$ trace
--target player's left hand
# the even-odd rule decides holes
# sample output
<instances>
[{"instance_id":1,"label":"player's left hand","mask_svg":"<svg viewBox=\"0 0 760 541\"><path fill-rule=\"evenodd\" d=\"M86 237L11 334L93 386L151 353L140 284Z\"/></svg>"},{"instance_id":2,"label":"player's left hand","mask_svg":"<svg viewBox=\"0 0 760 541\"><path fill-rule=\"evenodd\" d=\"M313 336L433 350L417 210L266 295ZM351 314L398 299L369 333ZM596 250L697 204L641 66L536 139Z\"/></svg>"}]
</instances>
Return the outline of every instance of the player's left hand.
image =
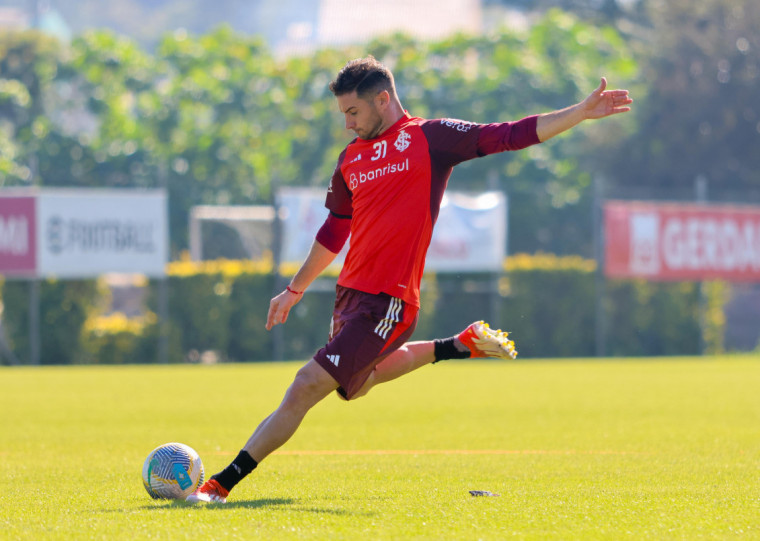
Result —
<instances>
[{"instance_id":1,"label":"player's left hand","mask_svg":"<svg viewBox=\"0 0 760 541\"><path fill-rule=\"evenodd\" d=\"M629 106L633 101L629 96L628 90L606 90L607 84L606 78L602 77L600 85L581 103L582 110L586 119L597 119L616 114L627 112L631 110Z\"/></svg>"}]
</instances>

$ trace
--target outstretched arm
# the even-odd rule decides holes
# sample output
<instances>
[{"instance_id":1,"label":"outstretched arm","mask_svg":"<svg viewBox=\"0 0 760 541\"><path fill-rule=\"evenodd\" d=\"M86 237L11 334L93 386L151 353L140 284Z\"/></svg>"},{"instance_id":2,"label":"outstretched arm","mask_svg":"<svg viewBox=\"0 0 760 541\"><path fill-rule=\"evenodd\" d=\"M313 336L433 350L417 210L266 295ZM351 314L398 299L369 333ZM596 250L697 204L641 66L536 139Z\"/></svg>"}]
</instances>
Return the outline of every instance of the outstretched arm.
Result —
<instances>
[{"instance_id":1,"label":"outstretched arm","mask_svg":"<svg viewBox=\"0 0 760 541\"><path fill-rule=\"evenodd\" d=\"M584 120L601 118L630 111L629 105L633 102L629 95L627 90L606 90L607 83L606 78L602 77L600 85L583 101L571 107L545 114L539 115L536 128L539 140L543 142L575 126Z\"/></svg>"}]
</instances>

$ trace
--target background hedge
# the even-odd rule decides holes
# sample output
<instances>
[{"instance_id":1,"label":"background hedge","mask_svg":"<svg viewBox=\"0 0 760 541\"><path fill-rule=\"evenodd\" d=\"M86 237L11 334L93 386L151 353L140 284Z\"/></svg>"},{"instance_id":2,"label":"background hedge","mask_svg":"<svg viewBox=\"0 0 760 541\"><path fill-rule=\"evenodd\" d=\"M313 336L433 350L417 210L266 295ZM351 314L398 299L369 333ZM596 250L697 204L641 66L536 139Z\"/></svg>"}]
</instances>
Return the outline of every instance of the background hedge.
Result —
<instances>
[{"instance_id":1,"label":"background hedge","mask_svg":"<svg viewBox=\"0 0 760 541\"><path fill-rule=\"evenodd\" d=\"M498 277L477 274L425 276L420 320L414 339L453 336L473 320L486 319L512 333L522 357L563 357L592 356L595 352L595 263L576 256L562 257L538 254L510 256L505 265L505 275ZM169 361L263 361L273 359L275 334L264 329L270 297L277 289L271 263L232 261L191 262L183 261L169 264L168 275L169 307L168 336ZM705 284L702 295L697 283L653 283L642 281L606 281L603 307L607 355L624 356L692 354L721 351L727 286L719 282ZM64 281L47 280L41 283L42 364L89 363L142 363L158 361L158 281L147 281L146 314L131 320L120 314L102 315L106 293L94 280ZM282 333L282 358L307 359L326 342L334 297L335 273L329 271L313 285L277 332ZM12 350L23 361L29 358L28 319L28 282L6 282L2 290L6 331ZM704 328L700 322L700 303L704 303Z\"/></svg>"}]
</instances>

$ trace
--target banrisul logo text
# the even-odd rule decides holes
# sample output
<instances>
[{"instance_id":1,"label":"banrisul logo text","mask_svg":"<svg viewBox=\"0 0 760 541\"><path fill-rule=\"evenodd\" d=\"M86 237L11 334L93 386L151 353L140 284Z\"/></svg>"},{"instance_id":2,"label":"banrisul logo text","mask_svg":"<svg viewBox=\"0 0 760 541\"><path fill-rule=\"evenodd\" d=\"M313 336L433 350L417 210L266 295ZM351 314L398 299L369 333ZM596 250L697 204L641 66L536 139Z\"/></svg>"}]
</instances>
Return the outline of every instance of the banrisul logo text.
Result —
<instances>
[{"instance_id":1,"label":"banrisul logo text","mask_svg":"<svg viewBox=\"0 0 760 541\"><path fill-rule=\"evenodd\" d=\"M350 189L354 190L361 184L378 179L386 175L391 174L409 171L409 160L407 159L399 162L386 164L385 166L369 170L365 172L352 173L349 178Z\"/></svg>"}]
</instances>

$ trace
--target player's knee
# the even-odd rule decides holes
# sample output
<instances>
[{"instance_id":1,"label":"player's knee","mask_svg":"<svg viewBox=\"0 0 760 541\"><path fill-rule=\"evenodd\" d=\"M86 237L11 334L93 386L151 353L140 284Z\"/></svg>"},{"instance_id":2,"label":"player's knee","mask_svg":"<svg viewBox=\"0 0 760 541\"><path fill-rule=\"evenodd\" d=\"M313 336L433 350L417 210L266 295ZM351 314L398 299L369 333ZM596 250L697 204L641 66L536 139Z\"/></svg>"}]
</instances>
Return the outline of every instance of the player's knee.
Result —
<instances>
[{"instance_id":1,"label":"player's knee","mask_svg":"<svg viewBox=\"0 0 760 541\"><path fill-rule=\"evenodd\" d=\"M322 378L320 378L306 367L304 367L299 370L286 394L285 401L285 405L297 407L311 407L327 395L332 390Z\"/></svg>"}]
</instances>

